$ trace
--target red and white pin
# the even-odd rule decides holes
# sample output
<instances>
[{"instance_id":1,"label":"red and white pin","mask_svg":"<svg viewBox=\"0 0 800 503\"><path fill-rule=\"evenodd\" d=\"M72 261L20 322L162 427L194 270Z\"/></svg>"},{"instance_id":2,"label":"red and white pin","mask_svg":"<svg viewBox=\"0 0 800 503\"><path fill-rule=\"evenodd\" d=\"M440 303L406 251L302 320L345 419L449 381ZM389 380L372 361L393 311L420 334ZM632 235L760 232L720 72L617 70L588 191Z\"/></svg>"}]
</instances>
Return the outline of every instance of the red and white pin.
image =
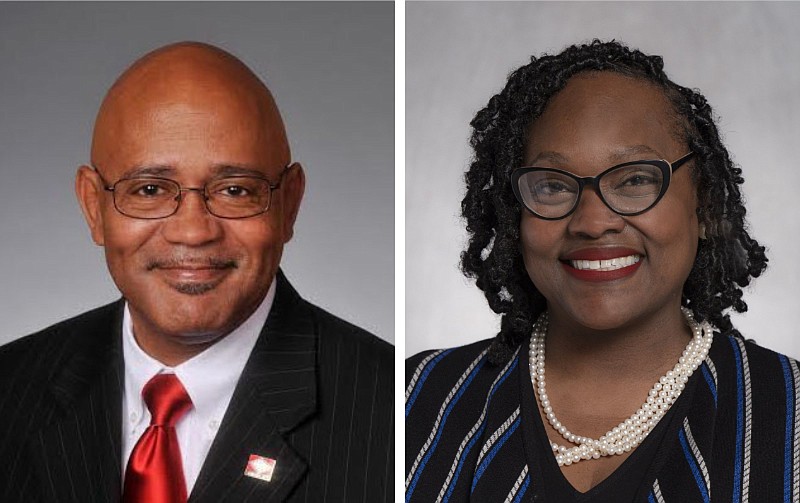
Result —
<instances>
[{"instance_id":1,"label":"red and white pin","mask_svg":"<svg viewBox=\"0 0 800 503\"><path fill-rule=\"evenodd\" d=\"M276 464L276 460L272 458L264 457L255 454L251 454L248 461L244 474L247 476L268 482L271 480Z\"/></svg>"}]
</instances>

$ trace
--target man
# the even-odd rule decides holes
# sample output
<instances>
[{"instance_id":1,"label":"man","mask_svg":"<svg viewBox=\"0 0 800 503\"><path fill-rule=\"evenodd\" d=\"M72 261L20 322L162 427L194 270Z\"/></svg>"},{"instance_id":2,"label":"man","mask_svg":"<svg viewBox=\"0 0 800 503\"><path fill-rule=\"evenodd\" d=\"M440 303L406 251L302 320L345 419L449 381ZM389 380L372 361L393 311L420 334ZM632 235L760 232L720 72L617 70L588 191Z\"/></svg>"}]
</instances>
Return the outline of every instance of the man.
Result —
<instances>
[{"instance_id":1,"label":"man","mask_svg":"<svg viewBox=\"0 0 800 503\"><path fill-rule=\"evenodd\" d=\"M75 190L94 241L104 247L108 268L124 299L66 321L0 348L0 501L253 501L390 501L392 492L393 446L393 353L390 345L300 299L279 269L283 245L290 240L304 189L303 167L292 162L282 120L268 89L242 62L216 47L194 43L181 43L158 49L131 65L110 89L97 115L89 165L79 167Z\"/></svg>"}]
</instances>

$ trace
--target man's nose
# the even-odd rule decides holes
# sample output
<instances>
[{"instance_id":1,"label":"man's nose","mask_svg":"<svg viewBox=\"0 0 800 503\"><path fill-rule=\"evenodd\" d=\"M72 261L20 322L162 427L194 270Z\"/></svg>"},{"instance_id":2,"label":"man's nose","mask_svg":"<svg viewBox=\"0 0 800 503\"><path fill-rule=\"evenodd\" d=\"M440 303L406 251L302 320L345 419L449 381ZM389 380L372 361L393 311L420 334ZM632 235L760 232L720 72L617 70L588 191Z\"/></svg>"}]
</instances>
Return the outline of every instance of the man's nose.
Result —
<instances>
[{"instance_id":1,"label":"man's nose","mask_svg":"<svg viewBox=\"0 0 800 503\"><path fill-rule=\"evenodd\" d=\"M626 223L624 218L610 209L603 201L595 190L588 187L582 191L576 210L569 217L568 231L575 235L592 238L599 238L608 232L619 233L624 229Z\"/></svg>"},{"instance_id":2,"label":"man's nose","mask_svg":"<svg viewBox=\"0 0 800 503\"><path fill-rule=\"evenodd\" d=\"M179 206L175 214L165 220L162 233L167 241L192 246L199 246L221 239L223 229L219 218L211 214L207 207L203 188L182 188L178 198Z\"/></svg>"}]
</instances>

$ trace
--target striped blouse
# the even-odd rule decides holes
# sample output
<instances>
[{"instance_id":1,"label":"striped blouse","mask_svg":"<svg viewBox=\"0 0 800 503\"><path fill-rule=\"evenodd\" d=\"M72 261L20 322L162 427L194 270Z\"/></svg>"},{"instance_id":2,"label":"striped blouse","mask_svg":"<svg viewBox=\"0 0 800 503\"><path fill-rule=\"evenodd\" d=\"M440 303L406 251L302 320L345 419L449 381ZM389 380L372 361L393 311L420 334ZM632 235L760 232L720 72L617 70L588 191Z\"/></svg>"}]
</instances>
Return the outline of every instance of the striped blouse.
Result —
<instances>
[{"instance_id":1,"label":"striped blouse","mask_svg":"<svg viewBox=\"0 0 800 503\"><path fill-rule=\"evenodd\" d=\"M659 434L649 436L618 470L594 489L623 476L641 450L649 450L645 467L627 473L638 473L639 481L625 481L635 502L710 502L734 502L800 502L800 371L797 361L738 338L717 334L707 358L692 376L683 393L659 426ZM421 353L407 359L405 502L481 502L564 501L552 491L558 468L552 455L541 443L544 435L528 375L527 351L518 349L514 357L502 366L493 365L486 360L490 339L462 347ZM643 449L648 441L656 443ZM599 498L579 501L603 501Z\"/></svg>"}]
</instances>

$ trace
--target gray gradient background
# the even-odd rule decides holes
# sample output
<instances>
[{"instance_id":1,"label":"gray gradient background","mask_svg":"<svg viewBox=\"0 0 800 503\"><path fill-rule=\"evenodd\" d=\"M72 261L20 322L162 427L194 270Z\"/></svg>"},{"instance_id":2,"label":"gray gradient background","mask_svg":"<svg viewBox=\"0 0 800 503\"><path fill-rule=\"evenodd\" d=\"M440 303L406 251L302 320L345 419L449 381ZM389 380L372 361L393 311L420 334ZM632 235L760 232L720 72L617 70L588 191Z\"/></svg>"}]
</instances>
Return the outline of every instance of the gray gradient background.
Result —
<instances>
[{"instance_id":1,"label":"gray gradient background","mask_svg":"<svg viewBox=\"0 0 800 503\"><path fill-rule=\"evenodd\" d=\"M467 237L458 215L464 190L462 176L472 154L468 147L469 121L505 83L508 73L543 52L557 52L570 44L598 38L621 40L646 52L663 55L668 74L678 83L701 89L715 109L727 147L743 170L749 220L753 236L768 247L769 269L744 295L751 309L746 315L733 315L733 321L746 337L756 339L759 344L800 358L800 292L798 193L800 174L797 148L800 131L800 31L800 3L658 3L561 3L406 3L406 355L428 348L456 346L495 335L500 319L490 310L481 292L458 272L458 258Z\"/></svg>"},{"instance_id":2,"label":"gray gradient background","mask_svg":"<svg viewBox=\"0 0 800 503\"><path fill-rule=\"evenodd\" d=\"M163 44L188 39L217 44L242 59L269 85L284 116L294 158L305 166L308 186L292 241L285 250L283 268L303 297L393 342L394 338L394 5L389 3L0 3L0 279L0 344L120 297L106 270L102 249L93 244L72 191L76 167L88 160L93 120L102 97L119 73L138 57Z\"/></svg>"}]
</instances>

